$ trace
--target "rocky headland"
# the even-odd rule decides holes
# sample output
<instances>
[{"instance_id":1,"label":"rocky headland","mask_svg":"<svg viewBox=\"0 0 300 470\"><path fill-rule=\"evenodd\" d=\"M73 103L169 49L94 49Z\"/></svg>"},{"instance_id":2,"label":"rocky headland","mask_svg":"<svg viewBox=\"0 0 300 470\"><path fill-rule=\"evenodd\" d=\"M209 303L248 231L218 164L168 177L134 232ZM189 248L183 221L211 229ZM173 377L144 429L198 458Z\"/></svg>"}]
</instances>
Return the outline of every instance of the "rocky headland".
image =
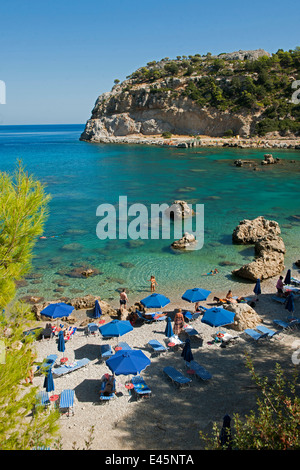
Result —
<instances>
[{"instance_id":1,"label":"rocky headland","mask_svg":"<svg viewBox=\"0 0 300 470\"><path fill-rule=\"evenodd\" d=\"M262 59L266 58L272 61L270 54L262 49L254 51L242 51L216 56L190 56L190 61L181 58L173 61L167 58L157 62L153 61L135 72L121 83L116 82L111 91L101 94L96 101L91 117L87 122L80 139L88 142L140 144L151 145L169 145L181 148L199 146L229 146L245 148L300 148L300 137L294 123L295 119L291 114L294 109L288 111L284 129L281 123L272 128L267 121L273 105L271 95L267 93L267 87L271 85L260 71L259 66L265 66ZM275 66L271 61L268 69L264 69L271 79ZM259 99L264 85L266 90L266 99L265 104ZM250 64L257 64L257 69Z\"/></svg>"}]
</instances>

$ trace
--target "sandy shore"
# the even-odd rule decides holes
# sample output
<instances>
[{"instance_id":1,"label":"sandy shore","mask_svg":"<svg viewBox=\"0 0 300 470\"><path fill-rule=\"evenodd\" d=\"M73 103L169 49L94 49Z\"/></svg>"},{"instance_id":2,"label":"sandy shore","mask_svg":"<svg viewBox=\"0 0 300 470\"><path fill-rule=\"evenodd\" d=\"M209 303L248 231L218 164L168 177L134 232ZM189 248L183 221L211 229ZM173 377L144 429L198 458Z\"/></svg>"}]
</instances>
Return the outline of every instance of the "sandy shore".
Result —
<instances>
[{"instance_id":1,"label":"sandy shore","mask_svg":"<svg viewBox=\"0 0 300 470\"><path fill-rule=\"evenodd\" d=\"M245 350L251 355L257 372L263 375L272 375L276 361L280 363L287 373L293 370L292 355L300 338L299 330L288 333L282 332L272 339L255 343L242 332L236 332L226 326L220 329L237 336L236 341L222 349L219 343L212 341L218 329L202 323L200 318L191 323L199 334L191 339L191 343L194 359L205 367L214 377L209 381L203 382L192 375L192 382L187 388L177 389L163 373L163 368L169 364L188 376L187 368L181 354L181 349L175 350L171 349L159 356L154 356L147 344L149 340L156 339L166 345L165 322L136 325L132 331L122 337L119 341L126 341L133 349L141 349L151 359L151 364L141 374L152 391L152 396L148 399L135 400L124 386L129 377L120 375L116 377L118 395L108 403L100 403L99 394L101 377L110 370L100 358L100 345L105 343L113 346L117 345L117 339L105 340L101 335L87 336L83 328L79 328L71 341L67 342L65 353L70 362L86 357L91 361L86 367L61 377L54 379L56 395L68 388L75 390L75 401L74 416L61 416L60 420L62 447L70 450L76 441L76 448L82 448L92 425L95 429L92 449L103 450L190 450L203 449L203 445L199 439L199 430L210 431L214 421L221 425L224 414L238 413L243 416L256 406L256 390L245 364ZM255 308L265 325L274 329L273 318L286 319L289 313L284 307L270 298L275 291L274 285L275 281L272 279L262 284L262 292ZM57 354L59 359L63 354L58 352L56 339L46 340L36 342L37 360L41 362L48 354ZM174 310L180 306L189 309L193 306L175 297L177 293L172 293L171 302L163 311L173 318ZM85 311L76 311L77 325L90 314ZM44 376L36 376L33 383L42 390ZM214 292L203 305L210 306ZM246 294L254 295L249 286L245 286ZM184 341L188 336L183 332L180 338ZM296 314L299 307L296 299ZM106 322L110 321L111 317L105 317Z\"/></svg>"}]
</instances>

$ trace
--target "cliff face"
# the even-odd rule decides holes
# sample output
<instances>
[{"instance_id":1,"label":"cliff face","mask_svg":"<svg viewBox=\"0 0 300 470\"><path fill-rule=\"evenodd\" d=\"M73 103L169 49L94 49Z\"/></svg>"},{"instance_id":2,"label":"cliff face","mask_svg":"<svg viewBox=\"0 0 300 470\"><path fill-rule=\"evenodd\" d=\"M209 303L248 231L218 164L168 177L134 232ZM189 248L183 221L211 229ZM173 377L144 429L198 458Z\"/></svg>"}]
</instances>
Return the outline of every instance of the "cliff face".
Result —
<instances>
[{"instance_id":1,"label":"cliff face","mask_svg":"<svg viewBox=\"0 0 300 470\"><path fill-rule=\"evenodd\" d=\"M205 109L200 107L189 98L173 98L171 90L163 95L151 92L150 86L144 85L135 86L129 91L123 91L127 84L125 82L121 85L114 87L112 91L101 95L97 100L90 119L86 122L86 128L80 139L96 142L108 142L112 137L127 136L134 134L149 135L159 135L165 132L181 135L193 135L198 134L214 136L221 136L229 129L242 136L250 134L251 127L255 118L255 114L240 113L235 115L227 111L221 112L212 108ZM177 80L173 86L174 90L184 86L188 80ZM160 82L160 86L165 87L170 84Z\"/></svg>"},{"instance_id":2,"label":"cliff face","mask_svg":"<svg viewBox=\"0 0 300 470\"><path fill-rule=\"evenodd\" d=\"M242 62L248 63L271 55L262 50L256 51L241 51L229 54L222 54L216 57L193 57L190 63L193 67L186 61L180 60L171 62L167 59L149 64L135 72L131 77L120 84L115 85L112 90L99 96L92 111L92 116L87 122L81 140L96 142L111 142L120 137L159 135L165 132L169 132L174 135L205 135L213 137L221 137L227 132L244 137L252 134L256 124L260 120L263 110L262 105L254 106L237 105L230 97L235 93L235 101L241 94L244 101L250 97L252 75L247 72L237 74L237 67L241 67ZM240 89L235 86L238 77ZM233 83L235 88L232 93Z\"/></svg>"}]
</instances>

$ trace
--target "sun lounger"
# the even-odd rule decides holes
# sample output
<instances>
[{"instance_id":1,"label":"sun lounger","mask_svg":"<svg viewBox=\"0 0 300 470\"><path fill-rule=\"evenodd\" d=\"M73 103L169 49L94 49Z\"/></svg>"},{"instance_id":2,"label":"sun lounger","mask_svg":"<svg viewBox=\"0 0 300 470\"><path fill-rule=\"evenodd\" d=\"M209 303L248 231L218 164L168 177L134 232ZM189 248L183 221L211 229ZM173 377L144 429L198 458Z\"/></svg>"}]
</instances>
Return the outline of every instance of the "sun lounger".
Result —
<instances>
[{"instance_id":1,"label":"sun lounger","mask_svg":"<svg viewBox=\"0 0 300 470\"><path fill-rule=\"evenodd\" d=\"M252 329L245 329L244 332L245 333L249 336L256 341L258 341L260 339L268 337L268 333L266 333L262 334Z\"/></svg>"},{"instance_id":2,"label":"sun lounger","mask_svg":"<svg viewBox=\"0 0 300 470\"><path fill-rule=\"evenodd\" d=\"M143 313L139 311L136 308L136 314L138 315L139 319L140 319L144 322L149 323L153 322L153 317L149 318L146 318Z\"/></svg>"},{"instance_id":3,"label":"sun lounger","mask_svg":"<svg viewBox=\"0 0 300 470\"><path fill-rule=\"evenodd\" d=\"M260 325L256 326L256 328L260 333L267 334L269 338L270 338L279 333L279 331L275 331L271 330L263 325Z\"/></svg>"},{"instance_id":4,"label":"sun lounger","mask_svg":"<svg viewBox=\"0 0 300 470\"><path fill-rule=\"evenodd\" d=\"M168 376L175 385L179 387L182 385L185 385L190 383L191 381L192 380L186 377L180 372L174 368L170 366L168 366L163 369L164 373Z\"/></svg>"},{"instance_id":5,"label":"sun lounger","mask_svg":"<svg viewBox=\"0 0 300 470\"><path fill-rule=\"evenodd\" d=\"M90 361L89 359L85 358L82 359L77 361L76 361L72 364L68 365L66 364L57 368L53 368L53 375L58 376L62 376L69 373L79 369L87 365Z\"/></svg>"},{"instance_id":6,"label":"sun lounger","mask_svg":"<svg viewBox=\"0 0 300 470\"><path fill-rule=\"evenodd\" d=\"M199 334L197 330L191 327L188 327L184 328L184 330L189 337L194 336Z\"/></svg>"},{"instance_id":7,"label":"sun lounger","mask_svg":"<svg viewBox=\"0 0 300 470\"><path fill-rule=\"evenodd\" d=\"M42 371L44 372L53 367L56 361L57 357L57 355L53 354L51 355L50 355L45 358L40 366L37 366L37 368L36 372L40 371L41 373Z\"/></svg>"},{"instance_id":8,"label":"sun lounger","mask_svg":"<svg viewBox=\"0 0 300 470\"><path fill-rule=\"evenodd\" d=\"M200 317L201 312L195 312L193 315L191 312L187 311L185 312L183 312L183 314L186 320L188 320L190 322L195 320Z\"/></svg>"},{"instance_id":9,"label":"sun lounger","mask_svg":"<svg viewBox=\"0 0 300 470\"><path fill-rule=\"evenodd\" d=\"M161 312L155 312L153 315L153 319L156 323L157 322L166 320L167 316L168 315L161 315Z\"/></svg>"},{"instance_id":10,"label":"sun lounger","mask_svg":"<svg viewBox=\"0 0 300 470\"><path fill-rule=\"evenodd\" d=\"M294 277L291 277L291 282L297 285L300 285L300 280Z\"/></svg>"},{"instance_id":11,"label":"sun lounger","mask_svg":"<svg viewBox=\"0 0 300 470\"><path fill-rule=\"evenodd\" d=\"M50 404L48 393L45 391L41 391L37 393L36 397L35 410L36 410L39 408L47 408Z\"/></svg>"},{"instance_id":12,"label":"sun lounger","mask_svg":"<svg viewBox=\"0 0 300 470\"><path fill-rule=\"evenodd\" d=\"M194 371L195 375L204 381L209 380L212 378L212 375L202 366L195 361L193 360L189 362L186 362L186 366L190 369Z\"/></svg>"},{"instance_id":13,"label":"sun lounger","mask_svg":"<svg viewBox=\"0 0 300 470\"><path fill-rule=\"evenodd\" d=\"M99 330L99 326L98 325L94 323L91 323L87 325L87 331L86 329L87 335L94 334L92 335L99 334L100 334Z\"/></svg>"},{"instance_id":14,"label":"sun lounger","mask_svg":"<svg viewBox=\"0 0 300 470\"><path fill-rule=\"evenodd\" d=\"M59 409L62 413L66 409L69 417L70 412L71 410L73 415L74 413L74 390L68 389L66 389L61 392L59 403Z\"/></svg>"},{"instance_id":15,"label":"sun lounger","mask_svg":"<svg viewBox=\"0 0 300 470\"><path fill-rule=\"evenodd\" d=\"M286 298L284 298L276 296L272 296L272 300L279 302L279 303L284 304L286 300Z\"/></svg>"},{"instance_id":16,"label":"sun lounger","mask_svg":"<svg viewBox=\"0 0 300 470\"><path fill-rule=\"evenodd\" d=\"M154 352L159 353L168 351L168 348L159 342L158 340L154 339L155 340L150 340L148 343L154 351Z\"/></svg>"},{"instance_id":17,"label":"sun lounger","mask_svg":"<svg viewBox=\"0 0 300 470\"><path fill-rule=\"evenodd\" d=\"M125 342L119 342L118 345L118 347L122 348L122 350L131 350L132 348Z\"/></svg>"},{"instance_id":18,"label":"sun lounger","mask_svg":"<svg viewBox=\"0 0 300 470\"><path fill-rule=\"evenodd\" d=\"M282 328L284 330L289 330L293 329L297 326L297 322L293 320L287 322L283 320L277 319L273 320L273 322L278 326Z\"/></svg>"},{"instance_id":19,"label":"sun lounger","mask_svg":"<svg viewBox=\"0 0 300 470\"><path fill-rule=\"evenodd\" d=\"M133 390L135 393L137 397L150 397L152 392L151 391L151 390L147 385L144 380L141 376L134 376L136 377L132 377L131 382L133 385Z\"/></svg>"},{"instance_id":20,"label":"sun lounger","mask_svg":"<svg viewBox=\"0 0 300 470\"><path fill-rule=\"evenodd\" d=\"M110 357L114 354L114 352L110 344L104 344L100 346L100 354L102 359L106 359Z\"/></svg>"},{"instance_id":21,"label":"sun lounger","mask_svg":"<svg viewBox=\"0 0 300 470\"><path fill-rule=\"evenodd\" d=\"M115 397L116 386L116 382L114 378L114 380L112 390L113 391L109 394L104 394L104 390L107 383L107 378L105 375L101 383L100 396L100 401L108 401Z\"/></svg>"}]
</instances>

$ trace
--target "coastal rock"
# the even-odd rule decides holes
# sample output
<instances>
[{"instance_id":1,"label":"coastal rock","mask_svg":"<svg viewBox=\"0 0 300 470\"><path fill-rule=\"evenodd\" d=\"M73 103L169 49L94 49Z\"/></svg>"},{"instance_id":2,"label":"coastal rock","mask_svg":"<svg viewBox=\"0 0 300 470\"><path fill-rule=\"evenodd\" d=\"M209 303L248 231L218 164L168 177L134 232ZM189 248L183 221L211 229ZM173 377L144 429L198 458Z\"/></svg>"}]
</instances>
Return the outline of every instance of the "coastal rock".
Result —
<instances>
[{"instance_id":1,"label":"coastal rock","mask_svg":"<svg viewBox=\"0 0 300 470\"><path fill-rule=\"evenodd\" d=\"M182 250L190 250L194 249L197 242L195 236L186 232L181 239L174 241L171 245L172 248Z\"/></svg>"},{"instance_id":2,"label":"coastal rock","mask_svg":"<svg viewBox=\"0 0 300 470\"><path fill-rule=\"evenodd\" d=\"M224 306L225 309L235 313L234 322L231 326L231 328L237 331L242 331L247 328L255 328L258 324L262 323L262 319L252 307L245 303L240 303L238 304L229 304Z\"/></svg>"},{"instance_id":3,"label":"coastal rock","mask_svg":"<svg viewBox=\"0 0 300 470\"><path fill-rule=\"evenodd\" d=\"M262 216L255 219L251 220L247 219L242 220L239 224L234 230L232 236L233 243L244 244L253 244L265 237L271 235L276 236L280 235L281 231L278 222L266 219Z\"/></svg>"},{"instance_id":4,"label":"coastal rock","mask_svg":"<svg viewBox=\"0 0 300 470\"><path fill-rule=\"evenodd\" d=\"M242 221L233 233L233 242L245 244L254 244L254 248L256 257L251 263L247 264L236 270L232 271L232 274L252 281L267 279L281 273L284 269L284 257L286 250L283 240L279 235L281 232L278 223L274 221L269 221L262 217L258 217L252 221L248 220Z\"/></svg>"},{"instance_id":5,"label":"coastal rock","mask_svg":"<svg viewBox=\"0 0 300 470\"><path fill-rule=\"evenodd\" d=\"M166 208L165 215L169 217L170 217L171 220L181 220L190 217L194 215L194 213L193 209L189 206L187 202L182 200L175 200L172 204L167 210Z\"/></svg>"}]
</instances>

